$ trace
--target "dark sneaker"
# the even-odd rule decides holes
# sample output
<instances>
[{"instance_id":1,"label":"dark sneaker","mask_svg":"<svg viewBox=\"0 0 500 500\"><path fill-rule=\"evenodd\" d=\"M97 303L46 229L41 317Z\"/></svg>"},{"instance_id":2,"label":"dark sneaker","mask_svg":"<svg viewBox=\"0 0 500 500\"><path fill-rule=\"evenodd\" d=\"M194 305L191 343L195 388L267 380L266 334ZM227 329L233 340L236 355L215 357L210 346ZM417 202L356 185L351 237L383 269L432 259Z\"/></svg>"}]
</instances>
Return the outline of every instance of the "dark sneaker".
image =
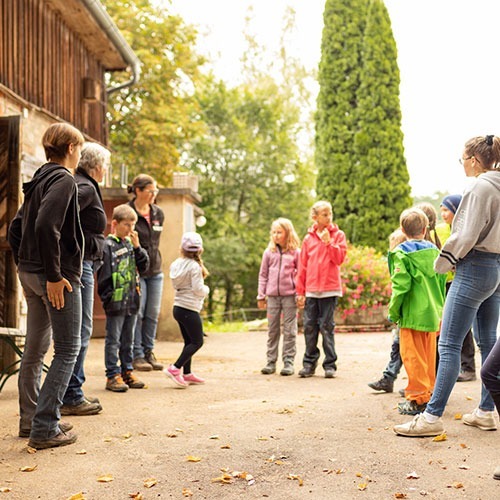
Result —
<instances>
[{"instance_id":1,"label":"dark sneaker","mask_svg":"<svg viewBox=\"0 0 500 500\"><path fill-rule=\"evenodd\" d=\"M398 410L400 414L409 415L416 415L425 411L427 404L428 403L418 404L413 400L407 400L398 404Z\"/></svg>"},{"instance_id":2,"label":"dark sneaker","mask_svg":"<svg viewBox=\"0 0 500 500\"><path fill-rule=\"evenodd\" d=\"M119 374L118 374L113 377L109 378L107 378L106 386L106 390L109 390L115 392L125 392L127 391L129 387L123 380L121 375Z\"/></svg>"},{"instance_id":3,"label":"dark sneaker","mask_svg":"<svg viewBox=\"0 0 500 500\"><path fill-rule=\"evenodd\" d=\"M336 370L332 368L328 368L326 369L325 370L325 378L335 378L336 374Z\"/></svg>"},{"instance_id":4,"label":"dark sneaker","mask_svg":"<svg viewBox=\"0 0 500 500\"><path fill-rule=\"evenodd\" d=\"M293 363L291 362L285 362L284 366L280 372L280 375L283 376L290 376L294 374L294 370Z\"/></svg>"},{"instance_id":5,"label":"dark sneaker","mask_svg":"<svg viewBox=\"0 0 500 500\"><path fill-rule=\"evenodd\" d=\"M59 423L59 427L62 432L66 433L74 427L71 423L60 420ZM31 432L31 429L20 429L19 432L19 437L29 437Z\"/></svg>"},{"instance_id":6,"label":"dark sneaker","mask_svg":"<svg viewBox=\"0 0 500 500\"><path fill-rule=\"evenodd\" d=\"M80 416L89 415L93 415L97 414L102 411L102 406L98 403L92 403L85 398L81 403L74 405L67 405L63 404L60 409L61 415L67 416L69 415Z\"/></svg>"},{"instance_id":7,"label":"dark sneaker","mask_svg":"<svg viewBox=\"0 0 500 500\"><path fill-rule=\"evenodd\" d=\"M145 361L151 366L153 370L163 370L164 366L156 360L155 354L151 351L151 352L145 354Z\"/></svg>"},{"instance_id":8,"label":"dark sneaker","mask_svg":"<svg viewBox=\"0 0 500 500\"><path fill-rule=\"evenodd\" d=\"M150 363L147 362L146 359L141 357L142 358L135 358L133 361L133 368L138 371L151 371L154 369L153 368Z\"/></svg>"},{"instance_id":9,"label":"dark sneaker","mask_svg":"<svg viewBox=\"0 0 500 500\"><path fill-rule=\"evenodd\" d=\"M28 443L29 447L37 449L44 449L63 446L69 445L74 443L77 439L76 433L70 431L66 432L60 431L58 434L51 438L44 440L34 439L30 439Z\"/></svg>"},{"instance_id":10,"label":"dark sneaker","mask_svg":"<svg viewBox=\"0 0 500 500\"><path fill-rule=\"evenodd\" d=\"M462 371L457 378L457 382L464 382L475 381L476 379L476 374L475 372L467 371Z\"/></svg>"},{"instance_id":11,"label":"dark sneaker","mask_svg":"<svg viewBox=\"0 0 500 500\"><path fill-rule=\"evenodd\" d=\"M306 365L298 372L299 377L304 378L312 377L315 373L315 368L310 365Z\"/></svg>"},{"instance_id":12,"label":"dark sneaker","mask_svg":"<svg viewBox=\"0 0 500 500\"><path fill-rule=\"evenodd\" d=\"M264 374L274 374L276 370L276 368L275 363L270 363L269 361L265 367L261 369L261 373Z\"/></svg>"},{"instance_id":13,"label":"dark sneaker","mask_svg":"<svg viewBox=\"0 0 500 500\"><path fill-rule=\"evenodd\" d=\"M368 382L368 386L372 389L376 391L384 391L388 393L392 393L393 391L394 382L386 377L382 377L381 379L375 382L369 383Z\"/></svg>"},{"instance_id":14,"label":"dark sneaker","mask_svg":"<svg viewBox=\"0 0 500 500\"><path fill-rule=\"evenodd\" d=\"M131 370L123 373L122 376L124 383L130 388L136 389L140 389L144 388L145 384L145 383L139 380Z\"/></svg>"}]
</instances>

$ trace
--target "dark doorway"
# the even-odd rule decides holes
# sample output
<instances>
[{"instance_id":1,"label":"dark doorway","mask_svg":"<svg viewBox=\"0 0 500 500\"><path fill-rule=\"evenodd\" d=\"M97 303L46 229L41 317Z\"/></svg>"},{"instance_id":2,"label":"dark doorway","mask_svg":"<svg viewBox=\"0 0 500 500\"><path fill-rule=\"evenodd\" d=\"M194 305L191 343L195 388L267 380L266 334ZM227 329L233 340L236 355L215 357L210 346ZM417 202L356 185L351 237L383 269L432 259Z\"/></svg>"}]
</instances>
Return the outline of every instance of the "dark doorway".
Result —
<instances>
[{"instance_id":1,"label":"dark doorway","mask_svg":"<svg viewBox=\"0 0 500 500\"><path fill-rule=\"evenodd\" d=\"M0 117L0 326L10 327L14 328L18 327L18 316L17 277L15 265L11 251L7 241L8 225L15 215L19 205L19 190L20 174L19 151L19 136L20 116Z\"/></svg>"}]
</instances>

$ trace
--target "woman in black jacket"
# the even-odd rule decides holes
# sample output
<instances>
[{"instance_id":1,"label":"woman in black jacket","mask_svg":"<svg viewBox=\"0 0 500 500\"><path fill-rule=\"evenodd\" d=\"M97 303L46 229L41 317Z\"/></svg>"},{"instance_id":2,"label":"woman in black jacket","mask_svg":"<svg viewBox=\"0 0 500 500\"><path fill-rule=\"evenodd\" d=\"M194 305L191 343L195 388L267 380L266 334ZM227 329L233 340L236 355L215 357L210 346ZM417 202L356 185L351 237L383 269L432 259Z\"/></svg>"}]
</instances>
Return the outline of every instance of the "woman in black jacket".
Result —
<instances>
[{"instance_id":1,"label":"woman in black jacket","mask_svg":"<svg viewBox=\"0 0 500 500\"><path fill-rule=\"evenodd\" d=\"M93 415L98 413L103 409L97 398L85 397L82 387L85 381L84 364L93 326L94 286L94 277L95 267L102 259L104 240L104 232L107 222L102 200L99 184L103 179L109 164L110 154L108 150L96 143L86 143L83 148L80 161L74 176L78 186L78 198L80 210L80 219L85 241L82 271L82 309L81 348L66 392L64 396L61 411L61 415Z\"/></svg>"},{"instance_id":2,"label":"woman in black jacket","mask_svg":"<svg viewBox=\"0 0 500 500\"><path fill-rule=\"evenodd\" d=\"M135 228L139 235L140 244L148 253L150 264L148 270L140 275L141 297L141 303L134 335L134 369L141 371L162 370L164 366L157 361L153 351L157 328L162 296L164 275L162 271L162 260L159 248L160 238L163 230L164 214L162 210L154 201L158 193L156 182L151 176L144 174L139 174L128 188L128 193L133 193L134 197L128 204L136 211L138 218Z\"/></svg>"}]
</instances>

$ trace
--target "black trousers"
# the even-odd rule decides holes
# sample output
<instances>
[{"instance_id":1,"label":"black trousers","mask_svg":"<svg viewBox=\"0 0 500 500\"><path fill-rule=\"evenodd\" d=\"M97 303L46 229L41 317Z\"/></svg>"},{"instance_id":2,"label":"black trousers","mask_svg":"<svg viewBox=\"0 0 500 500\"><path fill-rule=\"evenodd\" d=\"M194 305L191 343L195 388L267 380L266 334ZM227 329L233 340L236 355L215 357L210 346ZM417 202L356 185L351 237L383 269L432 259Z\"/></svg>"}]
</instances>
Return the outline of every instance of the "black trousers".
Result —
<instances>
[{"instance_id":1,"label":"black trousers","mask_svg":"<svg viewBox=\"0 0 500 500\"><path fill-rule=\"evenodd\" d=\"M191 373L191 362L192 356L203 346L203 329L202 320L198 312L183 308L178 306L174 306L173 311L173 315L175 319L179 324L184 341L184 347L178 359L174 364L178 368L183 368L183 373L187 374Z\"/></svg>"}]
</instances>

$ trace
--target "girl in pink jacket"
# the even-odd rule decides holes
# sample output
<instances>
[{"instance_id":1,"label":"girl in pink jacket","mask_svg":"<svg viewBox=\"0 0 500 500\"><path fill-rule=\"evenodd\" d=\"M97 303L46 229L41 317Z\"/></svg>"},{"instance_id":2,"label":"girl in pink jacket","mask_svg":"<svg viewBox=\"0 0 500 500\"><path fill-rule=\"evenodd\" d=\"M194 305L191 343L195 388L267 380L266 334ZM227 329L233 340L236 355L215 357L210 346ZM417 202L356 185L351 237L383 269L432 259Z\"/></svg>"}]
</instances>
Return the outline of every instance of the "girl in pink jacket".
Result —
<instances>
[{"instance_id":1,"label":"girl in pink jacket","mask_svg":"<svg viewBox=\"0 0 500 500\"><path fill-rule=\"evenodd\" d=\"M267 364L260 372L264 374L273 374L276 370L276 365L281 328L281 315L283 315L283 344L282 357L284 365L280 375L287 376L294 374L293 364L296 353L297 313L295 282L298 266L300 241L291 221L285 218L280 218L271 223L270 242L263 255L259 275L259 281L257 301L259 309L267 309L268 329L267 354Z\"/></svg>"},{"instance_id":2,"label":"girl in pink jacket","mask_svg":"<svg viewBox=\"0 0 500 500\"><path fill-rule=\"evenodd\" d=\"M304 335L306 346L303 362L303 366L298 375L303 378L313 376L320 356L320 352L317 345L320 332L323 337L323 348L325 356L323 363L326 378L334 378L336 374L336 364L337 358L334 341L334 312L338 297L342 295L342 289L340 267L345 258L347 248L345 235L332 220L332 205L326 201L317 201L311 209L311 217L314 223L303 240L300 258L297 280L297 302L299 307L305 307L304 314Z\"/></svg>"}]
</instances>

